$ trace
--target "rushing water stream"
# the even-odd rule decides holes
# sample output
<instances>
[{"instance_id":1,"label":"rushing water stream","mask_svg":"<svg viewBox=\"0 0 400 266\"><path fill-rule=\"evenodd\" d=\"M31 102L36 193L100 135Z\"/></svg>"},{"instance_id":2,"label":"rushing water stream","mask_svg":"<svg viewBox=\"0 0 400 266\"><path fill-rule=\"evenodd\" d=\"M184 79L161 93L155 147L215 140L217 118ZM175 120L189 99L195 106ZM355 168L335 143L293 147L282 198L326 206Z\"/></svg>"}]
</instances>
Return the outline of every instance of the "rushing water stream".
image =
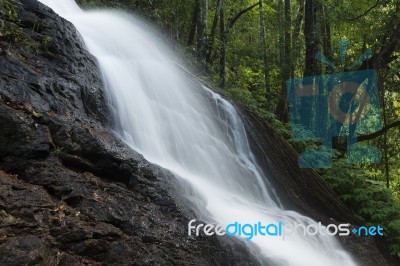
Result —
<instances>
[{"instance_id":1,"label":"rushing water stream","mask_svg":"<svg viewBox=\"0 0 400 266\"><path fill-rule=\"evenodd\" d=\"M268 178L256 164L248 143L243 123L232 105L182 72L171 60L172 53L153 31L137 19L127 15L113 11L82 11L73 0L40 0L60 15L73 23L81 34L88 49L98 60L105 83L110 104L114 111L115 118L120 126L116 129L123 140L140 153L148 160L169 170L175 174L178 180L184 180L193 187L186 192L186 197L196 197L191 199L196 216L207 222L212 222L224 225L234 222L254 224L261 220L267 223L300 223L307 225L316 222L296 212L284 210L274 195L273 189L268 185ZM336 239L328 236L309 237L299 233L287 236L284 240L280 237L257 236L251 240L253 253L273 265L298 265L311 266L356 265L348 253L344 251Z\"/></svg>"}]
</instances>

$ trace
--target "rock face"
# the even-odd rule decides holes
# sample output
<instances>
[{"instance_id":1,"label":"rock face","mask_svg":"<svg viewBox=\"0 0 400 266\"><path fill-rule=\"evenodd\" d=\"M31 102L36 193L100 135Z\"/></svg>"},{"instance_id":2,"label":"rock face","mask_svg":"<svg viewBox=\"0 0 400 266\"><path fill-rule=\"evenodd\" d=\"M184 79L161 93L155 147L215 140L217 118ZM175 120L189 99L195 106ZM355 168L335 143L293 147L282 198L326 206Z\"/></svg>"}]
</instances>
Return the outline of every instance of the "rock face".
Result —
<instances>
[{"instance_id":1,"label":"rock face","mask_svg":"<svg viewBox=\"0 0 400 266\"><path fill-rule=\"evenodd\" d=\"M169 172L150 164L139 154L130 149L109 130L108 109L105 103L101 80L95 60L84 48L73 26L36 1L14 1L20 22L1 17L1 22L23 30L14 36L0 35L0 265L235 265L258 264L244 247L233 240L223 242L213 237L187 237L187 222L194 217L188 210L184 212L176 195L178 187L174 186L174 178Z\"/></svg>"}]
</instances>

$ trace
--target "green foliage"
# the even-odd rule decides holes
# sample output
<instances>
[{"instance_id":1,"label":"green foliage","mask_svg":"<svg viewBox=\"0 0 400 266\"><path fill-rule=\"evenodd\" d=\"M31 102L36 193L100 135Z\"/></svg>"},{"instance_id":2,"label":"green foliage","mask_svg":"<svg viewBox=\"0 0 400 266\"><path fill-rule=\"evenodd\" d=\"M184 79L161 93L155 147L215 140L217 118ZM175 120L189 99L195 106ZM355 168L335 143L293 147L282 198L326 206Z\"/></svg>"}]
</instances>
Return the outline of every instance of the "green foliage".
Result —
<instances>
[{"instance_id":1,"label":"green foliage","mask_svg":"<svg viewBox=\"0 0 400 266\"><path fill-rule=\"evenodd\" d=\"M51 45L53 41L51 37L50 36L46 36L46 37L42 39L41 43L41 47L45 50L48 50Z\"/></svg>"},{"instance_id":2,"label":"green foliage","mask_svg":"<svg viewBox=\"0 0 400 266\"><path fill-rule=\"evenodd\" d=\"M18 13L14 2L10 0L0 0L0 36L11 42L16 41L22 38L24 34L22 28L18 24L19 22L18 17Z\"/></svg>"},{"instance_id":3,"label":"green foliage","mask_svg":"<svg viewBox=\"0 0 400 266\"><path fill-rule=\"evenodd\" d=\"M10 44L15 43L21 44L17 47L21 47L29 49L34 52L39 53L40 48L41 44L28 36L21 25L21 21L19 19L19 15L18 10L13 0L0 0L0 39L4 40ZM44 45L45 45L49 42L45 42Z\"/></svg>"},{"instance_id":4,"label":"green foliage","mask_svg":"<svg viewBox=\"0 0 400 266\"><path fill-rule=\"evenodd\" d=\"M366 222L369 225L381 225L384 229L384 234L390 243L393 254L400 254L400 208L399 203L393 196L392 192L385 187L385 183L375 179L369 172L364 170L360 167L349 165L344 158L335 162L334 166L326 171L322 176L339 195L343 201L355 211L359 218Z\"/></svg>"},{"instance_id":5,"label":"green foliage","mask_svg":"<svg viewBox=\"0 0 400 266\"><path fill-rule=\"evenodd\" d=\"M225 93L223 94L234 100L252 109L257 111L262 112L266 109L262 107L264 106L260 103L255 99L250 91L240 88L229 88L231 89L227 89Z\"/></svg>"},{"instance_id":6,"label":"green foliage","mask_svg":"<svg viewBox=\"0 0 400 266\"><path fill-rule=\"evenodd\" d=\"M276 130L286 138L289 139L291 134L290 130L289 125L282 122L277 119L275 114L268 111L265 105L265 99L263 95L258 95L247 90L239 88L231 88L224 90L219 90L218 92L231 99L247 107L270 123Z\"/></svg>"},{"instance_id":7,"label":"green foliage","mask_svg":"<svg viewBox=\"0 0 400 266\"><path fill-rule=\"evenodd\" d=\"M399 219L389 222L386 228L386 231L394 235L387 236L390 242L390 247L392 251L392 253L400 257L400 241L399 237L400 233L400 221Z\"/></svg>"},{"instance_id":8,"label":"green foliage","mask_svg":"<svg viewBox=\"0 0 400 266\"><path fill-rule=\"evenodd\" d=\"M10 0L0 0L0 18L2 19L6 18L5 19L13 21L17 21L18 17L18 13L16 9L15 4Z\"/></svg>"},{"instance_id":9,"label":"green foliage","mask_svg":"<svg viewBox=\"0 0 400 266\"><path fill-rule=\"evenodd\" d=\"M40 118L43 117L43 114L39 112L33 111L32 114L32 116L36 118Z\"/></svg>"},{"instance_id":10,"label":"green foliage","mask_svg":"<svg viewBox=\"0 0 400 266\"><path fill-rule=\"evenodd\" d=\"M317 149L321 144L321 140L315 138L313 133L299 126L295 127L291 126L291 130L289 133L289 137L286 137L293 148L295 148L299 153L309 149ZM292 135L301 136L303 136L301 140L296 139L295 141L292 137Z\"/></svg>"},{"instance_id":11,"label":"green foliage","mask_svg":"<svg viewBox=\"0 0 400 266\"><path fill-rule=\"evenodd\" d=\"M13 191L10 187L10 189L8 189L4 192L4 196L6 197L10 197L14 195Z\"/></svg>"},{"instance_id":12,"label":"green foliage","mask_svg":"<svg viewBox=\"0 0 400 266\"><path fill-rule=\"evenodd\" d=\"M55 155L58 157L61 155L63 148L64 147L56 147L55 150Z\"/></svg>"}]
</instances>

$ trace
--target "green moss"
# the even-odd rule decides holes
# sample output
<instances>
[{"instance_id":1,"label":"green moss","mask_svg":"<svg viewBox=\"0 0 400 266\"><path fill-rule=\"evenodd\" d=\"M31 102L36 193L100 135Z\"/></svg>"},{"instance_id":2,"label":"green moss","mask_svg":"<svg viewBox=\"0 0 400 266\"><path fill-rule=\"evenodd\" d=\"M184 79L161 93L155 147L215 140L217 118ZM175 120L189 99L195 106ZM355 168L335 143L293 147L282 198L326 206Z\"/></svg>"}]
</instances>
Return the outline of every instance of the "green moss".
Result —
<instances>
[{"instance_id":1,"label":"green moss","mask_svg":"<svg viewBox=\"0 0 400 266\"><path fill-rule=\"evenodd\" d=\"M61 155L63 148L61 147L56 147L55 150L55 155L58 157Z\"/></svg>"},{"instance_id":2,"label":"green moss","mask_svg":"<svg viewBox=\"0 0 400 266\"><path fill-rule=\"evenodd\" d=\"M18 13L14 2L10 0L0 0L0 15L2 19L5 18L8 20L15 21L18 19Z\"/></svg>"},{"instance_id":3,"label":"green moss","mask_svg":"<svg viewBox=\"0 0 400 266\"><path fill-rule=\"evenodd\" d=\"M32 113L33 117L38 118L44 117L43 116L43 114L39 112L33 111Z\"/></svg>"},{"instance_id":4,"label":"green moss","mask_svg":"<svg viewBox=\"0 0 400 266\"><path fill-rule=\"evenodd\" d=\"M4 192L4 196L6 197L10 197L14 195L13 191L10 187L10 189L8 189Z\"/></svg>"},{"instance_id":5,"label":"green moss","mask_svg":"<svg viewBox=\"0 0 400 266\"><path fill-rule=\"evenodd\" d=\"M41 48L44 50L48 50L50 46L51 46L53 41L52 37L48 36L47 36L43 38L41 42Z\"/></svg>"},{"instance_id":6,"label":"green moss","mask_svg":"<svg viewBox=\"0 0 400 266\"><path fill-rule=\"evenodd\" d=\"M10 44L18 44L12 47L17 48L22 48L27 49L37 54L43 51L48 50L52 43L52 38L48 36L43 38L42 40L35 40L31 38L24 28L24 27L19 19L19 11L16 5L13 1L9 0L0 0L0 40ZM36 32L38 26L35 24L31 30Z\"/></svg>"},{"instance_id":7,"label":"green moss","mask_svg":"<svg viewBox=\"0 0 400 266\"><path fill-rule=\"evenodd\" d=\"M0 0L0 36L9 41L16 41L21 38L24 34L23 29L19 25L18 12L16 7L14 3L10 0Z\"/></svg>"}]
</instances>

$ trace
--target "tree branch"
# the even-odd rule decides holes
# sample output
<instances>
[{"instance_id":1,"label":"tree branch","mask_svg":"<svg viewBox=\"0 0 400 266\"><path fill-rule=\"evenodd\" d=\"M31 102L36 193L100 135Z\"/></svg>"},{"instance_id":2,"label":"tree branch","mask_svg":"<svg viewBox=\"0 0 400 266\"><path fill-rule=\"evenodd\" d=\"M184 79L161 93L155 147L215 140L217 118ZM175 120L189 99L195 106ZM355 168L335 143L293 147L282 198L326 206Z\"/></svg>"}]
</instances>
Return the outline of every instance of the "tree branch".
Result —
<instances>
[{"instance_id":1,"label":"tree branch","mask_svg":"<svg viewBox=\"0 0 400 266\"><path fill-rule=\"evenodd\" d=\"M396 127L400 126L400 121L396 121L384 127L380 130L371 134L358 136L357 139L357 141L364 141L373 139L378 137L382 135L390 129Z\"/></svg>"},{"instance_id":2,"label":"tree branch","mask_svg":"<svg viewBox=\"0 0 400 266\"><path fill-rule=\"evenodd\" d=\"M378 69L386 67L386 66L398 57L394 56L393 57L393 52L399 47L400 43L400 21L399 21L392 35L389 39L387 43L381 48L380 52L376 54L362 64L359 69L363 69L370 68Z\"/></svg>"},{"instance_id":3,"label":"tree branch","mask_svg":"<svg viewBox=\"0 0 400 266\"><path fill-rule=\"evenodd\" d=\"M227 33L232 27L233 27L236 22L241 16L254 8L259 5L260 2L258 2L242 10L235 15L230 21L226 30Z\"/></svg>"},{"instance_id":4,"label":"tree branch","mask_svg":"<svg viewBox=\"0 0 400 266\"><path fill-rule=\"evenodd\" d=\"M346 20L353 21L351 20L356 20L368 14L372 9L376 8L379 4L380 0L377 0L375 4L369 8L363 13L357 16L358 17L350 18L346 18Z\"/></svg>"}]
</instances>

